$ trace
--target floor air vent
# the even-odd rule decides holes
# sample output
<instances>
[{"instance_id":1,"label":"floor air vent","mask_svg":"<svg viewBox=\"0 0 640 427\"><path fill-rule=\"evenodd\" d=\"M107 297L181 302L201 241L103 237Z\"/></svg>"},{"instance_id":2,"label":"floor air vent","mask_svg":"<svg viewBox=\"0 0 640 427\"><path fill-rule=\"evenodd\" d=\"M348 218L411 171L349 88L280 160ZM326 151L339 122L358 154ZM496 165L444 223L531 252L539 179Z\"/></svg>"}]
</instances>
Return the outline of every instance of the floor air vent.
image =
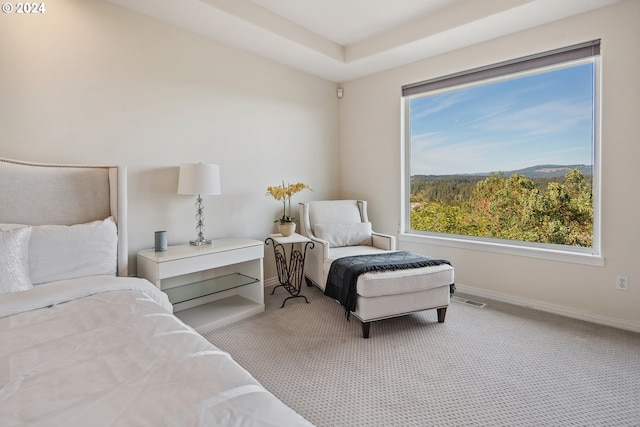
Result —
<instances>
[{"instance_id":1,"label":"floor air vent","mask_svg":"<svg viewBox=\"0 0 640 427\"><path fill-rule=\"evenodd\" d=\"M486 303L484 303L459 297L455 296L451 296L451 300L462 303L474 306L480 308L486 307Z\"/></svg>"}]
</instances>

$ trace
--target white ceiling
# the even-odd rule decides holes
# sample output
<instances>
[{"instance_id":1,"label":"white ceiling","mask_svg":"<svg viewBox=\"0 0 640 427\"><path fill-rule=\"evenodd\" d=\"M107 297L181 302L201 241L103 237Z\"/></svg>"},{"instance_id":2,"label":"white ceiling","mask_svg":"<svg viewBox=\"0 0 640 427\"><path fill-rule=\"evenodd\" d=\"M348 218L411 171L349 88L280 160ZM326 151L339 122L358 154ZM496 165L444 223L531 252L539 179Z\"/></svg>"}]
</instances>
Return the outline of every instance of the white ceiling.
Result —
<instances>
[{"instance_id":1,"label":"white ceiling","mask_svg":"<svg viewBox=\"0 0 640 427\"><path fill-rule=\"evenodd\" d=\"M343 82L515 32L612 4L622 0L105 0L162 21L203 35L335 82Z\"/></svg>"},{"instance_id":2,"label":"white ceiling","mask_svg":"<svg viewBox=\"0 0 640 427\"><path fill-rule=\"evenodd\" d=\"M332 0L250 0L254 3L328 39L340 45L345 46L368 38L382 32L408 23L419 17L443 8L462 2L461 0Z\"/></svg>"}]
</instances>

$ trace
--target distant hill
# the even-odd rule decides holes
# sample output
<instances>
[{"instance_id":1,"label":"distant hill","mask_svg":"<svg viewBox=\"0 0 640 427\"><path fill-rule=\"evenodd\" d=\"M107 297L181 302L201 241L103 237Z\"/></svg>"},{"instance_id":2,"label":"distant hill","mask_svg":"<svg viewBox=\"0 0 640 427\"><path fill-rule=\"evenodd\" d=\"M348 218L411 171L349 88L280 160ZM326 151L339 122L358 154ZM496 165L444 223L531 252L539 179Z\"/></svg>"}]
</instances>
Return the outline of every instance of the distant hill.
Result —
<instances>
[{"instance_id":1,"label":"distant hill","mask_svg":"<svg viewBox=\"0 0 640 427\"><path fill-rule=\"evenodd\" d=\"M580 165L539 165L511 171L503 171L504 176L508 177L514 174L519 174L531 179L536 178L549 178L564 177L569 170L574 169L579 169L585 175L592 175L594 166L590 165L578 164ZM470 181L477 181L482 178L490 175L493 172L485 172L487 173L467 174L445 175L415 175L411 177L413 181L423 182L436 181L447 179L454 179L459 182Z\"/></svg>"},{"instance_id":2,"label":"distant hill","mask_svg":"<svg viewBox=\"0 0 640 427\"><path fill-rule=\"evenodd\" d=\"M517 173L529 178L545 178L565 176L568 171L572 169L579 169L583 175L592 175L593 171L592 165L587 165L582 164L578 165L540 165L513 171L505 172L504 175L507 176ZM485 174L487 177L489 174Z\"/></svg>"}]
</instances>

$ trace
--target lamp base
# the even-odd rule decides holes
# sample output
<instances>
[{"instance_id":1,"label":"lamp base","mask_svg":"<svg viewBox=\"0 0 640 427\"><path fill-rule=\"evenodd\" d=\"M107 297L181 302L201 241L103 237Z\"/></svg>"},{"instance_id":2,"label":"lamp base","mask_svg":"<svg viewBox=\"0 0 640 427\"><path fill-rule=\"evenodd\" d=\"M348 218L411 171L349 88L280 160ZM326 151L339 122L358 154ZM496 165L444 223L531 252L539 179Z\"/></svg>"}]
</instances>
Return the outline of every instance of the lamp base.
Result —
<instances>
[{"instance_id":1,"label":"lamp base","mask_svg":"<svg viewBox=\"0 0 640 427\"><path fill-rule=\"evenodd\" d=\"M199 246L208 245L212 244L212 240L197 240L193 241L190 241L190 244L194 246Z\"/></svg>"}]
</instances>

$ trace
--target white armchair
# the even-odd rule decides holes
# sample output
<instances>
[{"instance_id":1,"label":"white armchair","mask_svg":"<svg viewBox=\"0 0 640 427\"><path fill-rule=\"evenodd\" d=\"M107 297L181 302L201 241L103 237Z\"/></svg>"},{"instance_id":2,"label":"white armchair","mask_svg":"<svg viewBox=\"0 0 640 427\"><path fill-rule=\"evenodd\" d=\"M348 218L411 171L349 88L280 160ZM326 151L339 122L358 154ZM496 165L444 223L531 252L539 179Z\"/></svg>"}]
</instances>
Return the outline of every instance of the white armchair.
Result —
<instances>
[{"instance_id":1,"label":"white armchair","mask_svg":"<svg viewBox=\"0 0 640 427\"><path fill-rule=\"evenodd\" d=\"M304 270L305 280L309 286L315 285L324 291L332 262L337 259L349 256L382 253L396 250L396 241L394 236L374 232L368 218L366 201L356 200L331 200L299 203L300 233L313 241L314 247L307 252ZM351 313L362 321L363 338L369 338L370 322L408 314L412 312L430 309L437 309L439 323L444 321L450 297L450 287L454 279L454 271L452 265L442 264L394 271L370 272L360 275L357 280L356 310Z\"/></svg>"},{"instance_id":2,"label":"white armchair","mask_svg":"<svg viewBox=\"0 0 640 427\"><path fill-rule=\"evenodd\" d=\"M396 241L394 236L373 232L367 217L367 201L351 200L331 200L329 201L314 201L300 204L299 219L300 217L301 234L311 239L314 243L314 248L307 253L307 260L305 264L305 276L308 285L314 284L324 290L329 266L334 259L346 256L396 250ZM324 271L325 263L328 270Z\"/></svg>"}]
</instances>

